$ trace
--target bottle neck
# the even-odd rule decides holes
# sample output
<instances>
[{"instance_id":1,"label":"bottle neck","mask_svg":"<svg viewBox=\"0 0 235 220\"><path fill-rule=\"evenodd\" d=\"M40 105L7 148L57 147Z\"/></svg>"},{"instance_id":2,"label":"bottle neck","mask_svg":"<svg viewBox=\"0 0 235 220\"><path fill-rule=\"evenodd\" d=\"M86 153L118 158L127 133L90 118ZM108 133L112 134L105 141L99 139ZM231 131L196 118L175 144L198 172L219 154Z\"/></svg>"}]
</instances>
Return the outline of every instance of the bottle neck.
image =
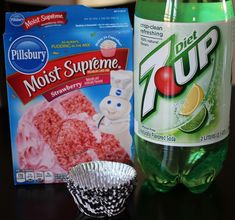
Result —
<instances>
[{"instance_id":1,"label":"bottle neck","mask_svg":"<svg viewBox=\"0 0 235 220\"><path fill-rule=\"evenodd\" d=\"M171 22L203 22L222 21L231 19L234 16L232 0L137 0L136 9L136 15L139 17L151 20Z\"/></svg>"}]
</instances>

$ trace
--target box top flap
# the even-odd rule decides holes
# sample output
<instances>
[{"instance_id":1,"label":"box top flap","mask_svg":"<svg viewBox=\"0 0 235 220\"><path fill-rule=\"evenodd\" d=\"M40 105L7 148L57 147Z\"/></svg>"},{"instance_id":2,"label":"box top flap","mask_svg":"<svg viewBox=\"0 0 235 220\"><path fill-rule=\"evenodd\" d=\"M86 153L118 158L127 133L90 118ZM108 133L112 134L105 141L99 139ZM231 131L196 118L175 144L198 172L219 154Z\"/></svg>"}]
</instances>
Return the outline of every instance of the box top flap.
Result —
<instances>
[{"instance_id":1,"label":"box top flap","mask_svg":"<svg viewBox=\"0 0 235 220\"><path fill-rule=\"evenodd\" d=\"M131 28L131 26L128 11L126 8L112 9L98 9L90 8L80 5L73 5L71 6L53 6L43 10L31 12L19 12L15 13L7 12L6 17L5 33L10 33L15 32L22 33L26 34L31 32L60 30L62 35L64 33L63 30L71 29L72 28L87 29L91 28L99 30L109 30L127 28Z\"/></svg>"}]
</instances>

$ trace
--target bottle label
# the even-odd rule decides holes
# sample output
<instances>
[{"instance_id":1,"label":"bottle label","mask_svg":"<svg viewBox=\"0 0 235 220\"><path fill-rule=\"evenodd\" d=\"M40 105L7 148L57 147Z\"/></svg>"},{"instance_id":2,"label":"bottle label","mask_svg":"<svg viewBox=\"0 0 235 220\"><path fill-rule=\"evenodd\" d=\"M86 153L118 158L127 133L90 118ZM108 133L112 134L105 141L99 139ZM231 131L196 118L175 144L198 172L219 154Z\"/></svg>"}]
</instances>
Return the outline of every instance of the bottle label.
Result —
<instances>
[{"instance_id":1,"label":"bottle label","mask_svg":"<svg viewBox=\"0 0 235 220\"><path fill-rule=\"evenodd\" d=\"M154 143L175 146L198 146L215 143L227 137L229 133L229 116L231 92L231 80L233 37L233 27L234 21L230 20L225 22L191 23L170 23L147 20L135 17L135 57L135 132L141 138Z\"/></svg>"}]
</instances>

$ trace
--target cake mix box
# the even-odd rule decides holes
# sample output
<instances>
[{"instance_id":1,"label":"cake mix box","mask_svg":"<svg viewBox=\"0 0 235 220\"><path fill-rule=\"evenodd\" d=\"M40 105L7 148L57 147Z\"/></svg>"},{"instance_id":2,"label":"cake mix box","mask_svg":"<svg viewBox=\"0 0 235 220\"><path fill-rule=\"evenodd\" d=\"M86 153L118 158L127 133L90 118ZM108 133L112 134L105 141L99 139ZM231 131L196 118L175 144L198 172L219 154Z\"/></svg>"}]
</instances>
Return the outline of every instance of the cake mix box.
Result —
<instances>
[{"instance_id":1,"label":"cake mix box","mask_svg":"<svg viewBox=\"0 0 235 220\"><path fill-rule=\"evenodd\" d=\"M96 160L104 160L131 163L133 152L132 128L133 124L132 95L133 91L132 72L132 28L130 23L127 9L94 9L81 6L55 6L40 11L32 12L6 13L6 30L4 34L4 43L8 96L14 176L15 184L28 184L64 182L69 169L78 163Z\"/></svg>"}]
</instances>

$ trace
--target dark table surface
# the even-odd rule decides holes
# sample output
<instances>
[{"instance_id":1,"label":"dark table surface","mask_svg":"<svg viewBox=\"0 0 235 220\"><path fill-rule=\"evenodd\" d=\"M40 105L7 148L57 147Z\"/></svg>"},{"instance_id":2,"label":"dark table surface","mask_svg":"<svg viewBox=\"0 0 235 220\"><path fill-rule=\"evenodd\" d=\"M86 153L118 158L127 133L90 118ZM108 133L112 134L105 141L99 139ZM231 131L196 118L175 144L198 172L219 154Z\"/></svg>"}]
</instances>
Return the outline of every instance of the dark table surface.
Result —
<instances>
[{"instance_id":1,"label":"dark table surface","mask_svg":"<svg viewBox=\"0 0 235 220\"><path fill-rule=\"evenodd\" d=\"M235 87L233 87L231 114L231 126L229 151L223 169L210 188L205 193L199 194L192 194L186 188L179 186L167 193L154 192L144 180L144 176L138 168L138 182L136 190L128 202L127 209L122 215L113 219L132 220L140 220L138 219L150 220L154 219L159 220L230 220L235 219L235 149ZM1 92L4 93L3 98L3 105L0 109L0 220L73 220L90 219L80 214L71 196L67 190L65 184L36 185L26 186L13 186L13 180L10 142L8 121L7 108L4 84L4 71L2 45L2 41L0 44L0 76ZM2 12L0 19L2 24Z\"/></svg>"},{"instance_id":2,"label":"dark table surface","mask_svg":"<svg viewBox=\"0 0 235 220\"><path fill-rule=\"evenodd\" d=\"M234 170L235 166L235 151L234 147L235 139L235 119L234 115L235 109L235 87L233 87L231 115L231 130L229 151L223 169L210 188L205 193L199 194L192 194L186 188L179 186L167 193L154 192L144 180L143 175L137 166L138 174L138 182L136 190L128 202L127 209L122 215L115 218L122 220L150 220L154 219L165 220L231 220L235 219L235 201L235 174ZM70 220L89 219L80 214L71 196L67 190L65 184L36 185L26 186L14 186L13 183L12 169L8 121L7 110L4 106L0 111L0 185L0 220L16 220Z\"/></svg>"}]
</instances>

